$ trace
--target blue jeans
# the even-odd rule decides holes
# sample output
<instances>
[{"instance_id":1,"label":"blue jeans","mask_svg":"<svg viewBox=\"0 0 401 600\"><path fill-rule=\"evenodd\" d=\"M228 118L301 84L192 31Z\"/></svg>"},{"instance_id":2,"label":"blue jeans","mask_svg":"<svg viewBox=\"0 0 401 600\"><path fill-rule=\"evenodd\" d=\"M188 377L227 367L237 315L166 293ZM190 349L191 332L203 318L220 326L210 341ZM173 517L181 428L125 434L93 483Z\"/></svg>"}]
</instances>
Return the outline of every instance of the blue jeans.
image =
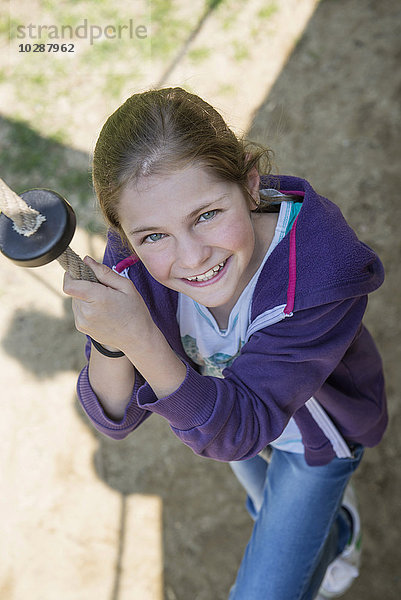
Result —
<instances>
[{"instance_id":1,"label":"blue jeans","mask_svg":"<svg viewBox=\"0 0 401 600\"><path fill-rule=\"evenodd\" d=\"M230 592L229 600L313 600L316 596L328 566L343 550L350 536L350 520L341 505L342 497L349 479L361 461L364 448L358 445L353 450L353 458L336 458L324 466L309 466L304 459L304 455L273 449L269 463L259 456L243 461L231 462L230 466L247 492L247 508L255 523L238 572L236 581Z\"/></svg>"}]
</instances>

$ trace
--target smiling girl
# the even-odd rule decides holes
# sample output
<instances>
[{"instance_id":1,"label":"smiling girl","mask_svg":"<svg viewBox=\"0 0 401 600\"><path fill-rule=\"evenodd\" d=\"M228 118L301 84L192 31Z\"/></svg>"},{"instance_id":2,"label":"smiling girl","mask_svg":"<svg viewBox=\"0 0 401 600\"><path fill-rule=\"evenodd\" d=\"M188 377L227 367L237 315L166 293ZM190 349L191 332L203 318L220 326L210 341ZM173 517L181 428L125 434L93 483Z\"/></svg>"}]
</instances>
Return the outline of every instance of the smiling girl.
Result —
<instances>
[{"instance_id":1,"label":"smiling girl","mask_svg":"<svg viewBox=\"0 0 401 600\"><path fill-rule=\"evenodd\" d=\"M100 133L93 158L93 178L98 200L110 227L103 265L86 257L101 284L73 280L66 274L64 291L72 297L77 329L88 335L87 351L88 363L79 376L78 393L82 406L98 430L118 440L128 435L154 412L167 419L173 432L198 455L229 463L247 493L247 508L255 524L236 579L229 600L308 600L341 595L357 576L360 557L360 522L350 478L361 461L364 446L376 446L385 431L387 416L381 359L371 337L362 322L368 294L380 286L384 278L382 264L374 252L358 239L334 204L316 193L307 181L294 177L270 175L268 150L239 141L211 105L178 87L135 94L110 116Z\"/></svg>"}]
</instances>

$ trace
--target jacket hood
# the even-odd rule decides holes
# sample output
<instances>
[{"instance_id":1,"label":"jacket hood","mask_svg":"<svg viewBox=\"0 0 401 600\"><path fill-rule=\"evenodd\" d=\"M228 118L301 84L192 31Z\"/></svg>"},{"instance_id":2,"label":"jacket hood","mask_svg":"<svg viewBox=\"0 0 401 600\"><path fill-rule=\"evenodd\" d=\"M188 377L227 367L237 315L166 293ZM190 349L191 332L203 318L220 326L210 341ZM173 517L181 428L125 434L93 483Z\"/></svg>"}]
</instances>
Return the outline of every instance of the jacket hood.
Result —
<instances>
[{"instance_id":1,"label":"jacket hood","mask_svg":"<svg viewBox=\"0 0 401 600\"><path fill-rule=\"evenodd\" d=\"M275 305L288 301L289 286L294 287L295 291L293 309L297 310L368 294L375 290L383 283L384 277L383 265L375 252L358 238L343 216L339 207L327 199L319 195L306 180L297 177L281 176L277 177L261 176L261 189L271 187L283 192L294 191L303 199L302 207L292 229L275 248L265 264L255 289L252 314L258 314L259 303Z\"/></svg>"}]
</instances>

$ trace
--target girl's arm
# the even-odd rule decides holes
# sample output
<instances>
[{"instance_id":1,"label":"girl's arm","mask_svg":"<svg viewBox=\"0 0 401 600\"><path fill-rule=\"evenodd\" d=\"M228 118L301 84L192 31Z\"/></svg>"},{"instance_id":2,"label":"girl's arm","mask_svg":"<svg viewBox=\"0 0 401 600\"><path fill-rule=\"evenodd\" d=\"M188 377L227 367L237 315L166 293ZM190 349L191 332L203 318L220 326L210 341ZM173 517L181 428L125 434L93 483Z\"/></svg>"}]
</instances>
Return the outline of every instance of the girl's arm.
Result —
<instances>
[{"instance_id":1,"label":"girl's arm","mask_svg":"<svg viewBox=\"0 0 401 600\"><path fill-rule=\"evenodd\" d=\"M88 339L85 351L88 363L82 370L79 376L77 384L77 393L82 407L96 429L100 432L115 439L122 439L139 426L146 419L153 413L138 407L136 400L136 396L139 389L144 383L142 376L134 370L133 380L126 380L124 385L123 376L126 367L120 370L122 365L121 360L102 357L102 377L110 388L108 395L100 380L96 384L96 374L92 374L92 382L89 377L90 366L94 357L95 350ZM121 397L114 398L115 384ZM123 398L126 393L127 401ZM122 404L119 406L120 399ZM131 363L130 369L133 368Z\"/></svg>"},{"instance_id":2,"label":"girl's arm","mask_svg":"<svg viewBox=\"0 0 401 600\"><path fill-rule=\"evenodd\" d=\"M126 408L131 398L135 382L135 369L129 359L125 356L117 358L108 358L101 354L96 348L92 346L89 363L88 374L92 389L104 409L107 416L116 421L120 421L124 416ZM108 349L113 350L110 346Z\"/></svg>"},{"instance_id":3,"label":"girl's arm","mask_svg":"<svg viewBox=\"0 0 401 600\"><path fill-rule=\"evenodd\" d=\"M64 283L64 291L73 297L73 309L77 329L95 339L110 349L118 348L126 354L120 358L109 358L104 356L94 348L91 348L88 368L82 372L78 384L79 395L84 406L96 426L101 426L104 418L117 423L106 423L108 435L110 428L113 432L118 424L125 430L128 417L127 410L131 402L131 412L138 413L135 398L139 385L148 382L157 398L165 397L177 389L185 378L186 368L171 348L162 334L153 321L142 298L131 281L115 273L105 265L100 264L87 257L86 261L94 271L100 283L74 280L66 273ZM95 407L97 415L91 415ZM133 422L125 435L131 431ZM135 418L144 417L136 413Z\"/></svg>"}]
</instances>

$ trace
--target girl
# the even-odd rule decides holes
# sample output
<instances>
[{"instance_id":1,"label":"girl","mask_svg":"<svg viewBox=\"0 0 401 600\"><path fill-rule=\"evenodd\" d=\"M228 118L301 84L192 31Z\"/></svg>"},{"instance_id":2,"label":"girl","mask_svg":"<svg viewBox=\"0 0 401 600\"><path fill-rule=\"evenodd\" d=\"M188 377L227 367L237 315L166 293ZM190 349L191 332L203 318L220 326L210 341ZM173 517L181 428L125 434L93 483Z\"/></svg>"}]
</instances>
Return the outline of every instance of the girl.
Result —
<instances>
[{"instance_id":1,"label":"girl","mask_svg":"<svg viewBox=\"0 0 401 600\"><path fill-rule=\"evenodd\" d=\"M385 431L387 418L381 359L370 335L362 323L368 295L383 283L383 268L376 254L358 239L334 204L317 194L305 179L270 175L268 150L239 141L216 111L198 97L179 88L154 90L132 96L107 120L97 141L93 162L93 183L110 230L103 265L86 258L102 285L65 277L64 291L72 297L77 329L88 335L88 364L79 375L78 392L83 407L97 430L115 439L126 437L154 412L167 419L174 433L198 455L228 462L247 492L247 507L255 523L235 582L229 600L305 600L342 595L359 572L360 524L353 491L348 482L362 457L364 446L376 446Z\"/></svg>"}]
</instances>

